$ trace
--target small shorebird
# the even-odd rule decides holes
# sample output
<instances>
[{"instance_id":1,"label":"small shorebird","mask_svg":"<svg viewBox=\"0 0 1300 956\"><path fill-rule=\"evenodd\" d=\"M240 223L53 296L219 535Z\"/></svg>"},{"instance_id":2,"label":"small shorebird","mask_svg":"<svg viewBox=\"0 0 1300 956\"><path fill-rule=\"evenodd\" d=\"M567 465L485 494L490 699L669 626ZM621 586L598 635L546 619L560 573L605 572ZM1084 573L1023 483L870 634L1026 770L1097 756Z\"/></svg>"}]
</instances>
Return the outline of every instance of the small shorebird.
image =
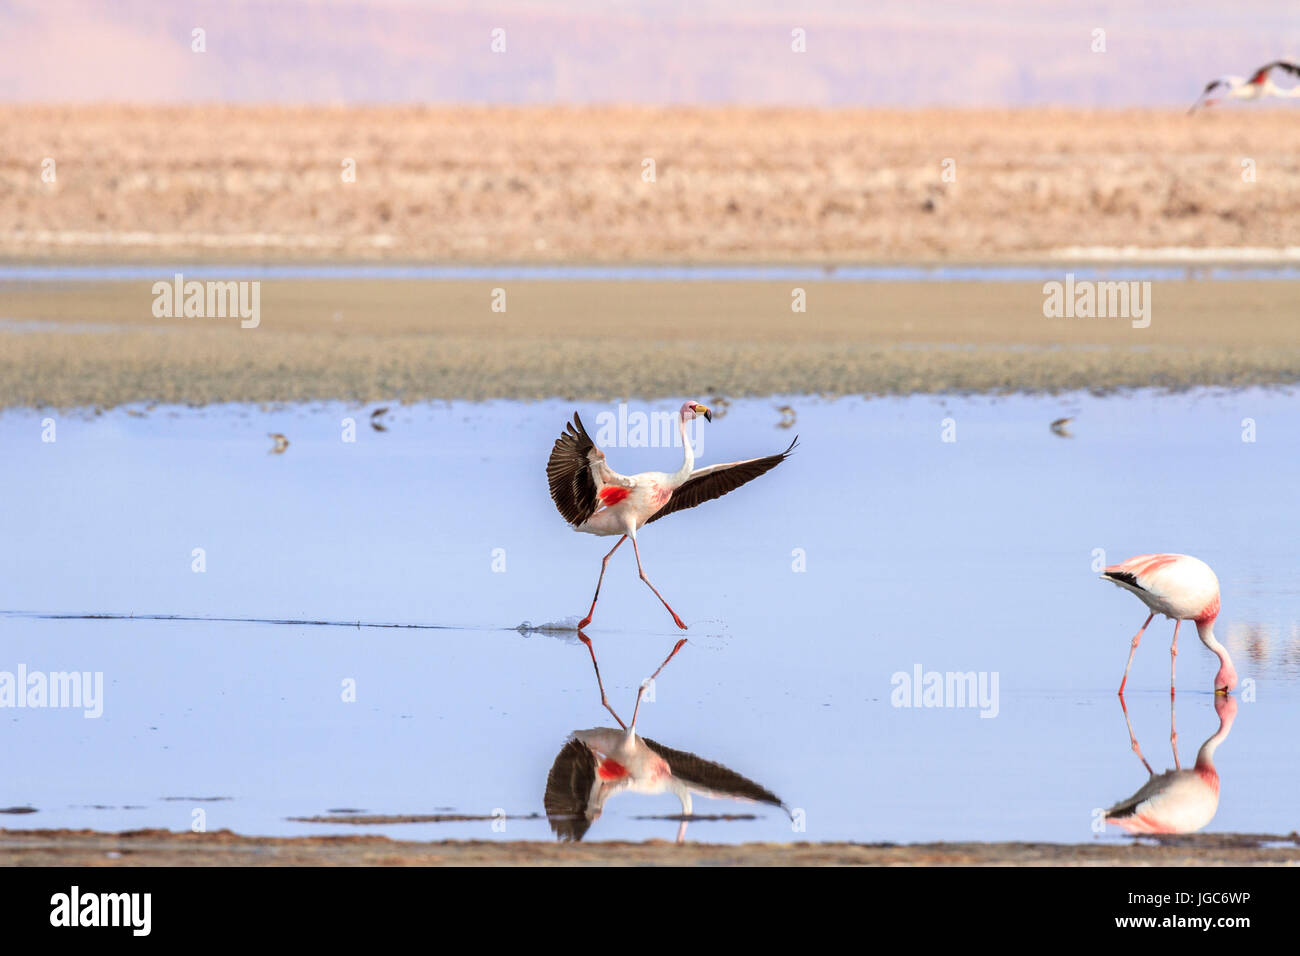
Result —
<instances>
[{"instance_id":1,"label":"small shorebird","mask_svg":"<svg viewBox=\"0 0 1300 956\"><path fill-rule=\"evenodd\" d=\"M713 413L699 402L689 401L680 406L679 425L685 458L676 473L648 472L624 477L606 464L606 456L589 437L577 413L554 445L547 467L550 494L562 517L576 530L600 536L620 535L619 540L604 558L590 610L577 628L590 625L608 561L626 539L631 538L640 577L665 606L679 629L687 626L648 579L642 566L635 533L647 523L724 495L770 470L790 456L798 436L784 452L759 458L695 469L693 450L687 434L687 422L701 415L710 422Z\"/></svg>"},{"instance_id":2,"label":"small shorebird","mask_svg":"<svg viewBox=\"0 0 1300 956\"><path fill-rule=\"evenodd\" d=\"M1207 825L1216 813L1219 801L1220 779L1212 759L1216 750L1229 734L1237 711L1236 701L1232 697L1216 696L1215 707L1220 723L1216 732L1201 745L1193 769L1181 769L1177 749L1177 734L1173 729L1173 713L1171 701L1171 739L1175 768L1158 775L1142 755L1125 707L1124 712L1132 750L1140 759L1150 776L1146 784L1130 797L1106 810L1105 821L1123 827L1129 834L1194 833Z\"/></svg>"},{"instance_id":3,"label":"small shorebird","mask_svg":"<svg viewBox=\"0 0 1300 956\"><path fill-rule=\"evenodd\" d=\"M1071 438L1073 435L1069 428L1070 424L1074 421L1073 417L1062 417L1051 422L1049 427L1052 432L1060 437Z\"/></svg>"},{"instance_id":4,"label":"small shorebird","mask_svg":"<svg viewBox=\"0 0 1300 956\"><path fill-rule=\"evenodd\" d=\"M1258 69L1248 79L1240 76L1227 75L1214 79L1209 83L1189 110L1189 114L1202 106L1208 107L1225 98L1249 100L1261 99L1269 97L1290 98L1300 97L1300 85L1282 89L1273 83L1269 73L1278 69L1300 78L1300 64L1286 60L1276 60Z\"/></svg>"},{"instance_id":5,"label":"small shorebird","mask_svg":"<svg viewBox=\"0 0 1300 956\"><path fill-rule=\"evenodd\" d=\"M1221 665L1214 681L1215 693L1229 693L1237 683L1237 676L1227 650L1215 638L1212 627L1220 611L1219 581L1208 565L1196 558L1180 554L1147 554L1134 557L1105 569L1101 577L1135 594L1152 611L1132 641L1128 661L1118 693L1122 697L1131 664L1143 632L1157 613L1176 620L1171 651L1171 696L1174 692L1174 676L1177 652L1177 633L1182 620L1194 620L1201 641L1219 657Z\"/></svg>"},{"instance_id":6,"label":"small shorebird","mask_svg":"<svg viewBox=\"0 0 1300 956\"><path fill-rule=\"evenodd\" d=\"M552 828L561 839L580 841L610 797L626 791L651 795L672 792L681 802L681 819L676 840L682 843L692 808L692 793L710 797L748 800L786 808L779 798L762 786L717 763L688 752L674 750L636 733L637 712L646 687L687 642L683 637L656 671L639 689L631 725L626 725L608 702L590 638L578 634L590 653L604 707L613 715L621 729L602 728L574 731L555 760L548 776L543 804Z\"/></svg>"}]
</instances>

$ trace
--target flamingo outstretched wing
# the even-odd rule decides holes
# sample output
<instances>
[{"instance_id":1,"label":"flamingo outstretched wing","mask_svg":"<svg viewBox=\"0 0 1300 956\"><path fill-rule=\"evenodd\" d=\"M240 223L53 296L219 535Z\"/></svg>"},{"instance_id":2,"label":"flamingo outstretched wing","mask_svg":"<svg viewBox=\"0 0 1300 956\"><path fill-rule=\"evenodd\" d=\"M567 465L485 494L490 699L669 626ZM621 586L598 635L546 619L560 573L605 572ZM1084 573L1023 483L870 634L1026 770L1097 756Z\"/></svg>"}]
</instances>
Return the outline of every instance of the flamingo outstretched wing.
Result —
<instances>
[{"instance_id":1,"label":"flamingo outstretched wing","mask_svg":"<svg viewBox=\"0 0 1300 956\"><path fill-rule=\"evenodd\" d=\"M1286 60L1276 60L1256 70L1248 82L1253 83L1262 83L1273 69L1280 69L1296 77L1300 77L1300 64Z\"/></svg>"},{"instance_id":2,"label":"flamingo outstretched wing","mask_svg":"<svg viewBox=\"0 0 1300 956\"><path fill-rule=\"evenodd\" d=\"M556 441L547 465L547 474L551 497L565 521L575 526L583 524L603 506L620 501L635 484L634 480L613 471L606 462L604 453L596 447L575 411L572 422L566 424L566 429Z\"/></svg>"},{"instance_id":3,"label":"flamingo outstretched wing","mask_svg":"<svg viewBox=\"0 0 1300 956\"><path fill-rule=\"evenodd\" d=\"M570 738L557 756L548 775L544 796L544 806L551 828L562 841L579 842L595 820L600 816L605 801L612 792L626 786L626 781L619 782L622 786L612 786L598 779L598 760L594 752L580 740Z\"/></svg>"},{"instance_id":4,"label":"flamingo outstretched wing","mask_svg":"<svg viewBox=\"0 0 1300 956\"><path fill-rule=\"evenodd\" d=\"M673 775L694 791L715 798L743 799L785 808L783 801L768 789L721 764L703 758L693 753L672 749L646 737L640 737L643 743L667 762Z\"/></svg>"},{"instance_id":5,"label":"flamingo outstretched wing","mask_svg":"<svg viewBox=\"0 0 1300 956\"><path fill-rule=\"evenodd\" d=\"M668 502L658 512L648 519L647 524L672 513L694 507L706 501L720 497L767 472L789 457L798 442L797 437L784 452L760 458L710 466L695 470L687 481L674 491Z\"/></svg>"}]
</instances>

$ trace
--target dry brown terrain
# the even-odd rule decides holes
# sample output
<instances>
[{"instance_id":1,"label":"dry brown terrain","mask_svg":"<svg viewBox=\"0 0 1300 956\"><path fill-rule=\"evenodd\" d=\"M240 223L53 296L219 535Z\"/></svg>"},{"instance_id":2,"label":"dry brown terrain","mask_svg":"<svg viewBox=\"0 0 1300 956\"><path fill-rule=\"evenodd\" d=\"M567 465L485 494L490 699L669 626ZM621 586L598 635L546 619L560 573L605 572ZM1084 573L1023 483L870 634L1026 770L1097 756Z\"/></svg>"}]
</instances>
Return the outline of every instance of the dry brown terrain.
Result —
<instances>
[{"instance_id":1,"label":"dry brown terrain","mask_svg":"<svg viewBox=\"0 0 1300 956\"><path fill-rule=\"evenodd\" d=\"M839 111L732 108L425 108L0 106L0 255L39 258L331 258L446 261L973 260L1027 256L1078 246L1300 247L1300 127L1295 110L1239 108L1186 116L1180 111L957 110ZM355 159L355 182L344 183L342 163ZM54 160L55 182L41 180L44 160ZM655 162L655 182L643 182L643 160ZM1253 161L1256 182L1243 181L1243 160ZM944 160L952 159L956 182L943 180Z\"/></svg>"},{"instance_id":2,"label":"dry brown terrain","mask_svg":"<svg viewBox=\"0 0 1300 956\"><path fill-rule=\"evenodd\" d=\"M1159 866L1218 865L1276 865L1300 863L1300 847L1260 847L1261 840L1208 836L1186 838L1167 845L1126 844L976 843L888 844L813 843L675 844L662 841L566 844L534 842L449 841L418 843L363 836L284 838L244 837L225 831L203 834L150 830L115 834L84 830L0 830L0 866L139 866L518 865L768 865L791 866L829 865L922 866L989 865ZM1268 840L1296 842L1295 835Z\"/></svg>"},{"instance_id":3,"label":"dry brown terrain","mask_svg":"<svg viewBox=\"0 0 1300 956\"><path fill-rule=\"evenodd\" d=\"M162 263L290 261L634 262L639 261L1059 261L1062 275L1085 254L1060 252L1074 246L1189 248L1225 258L1247 246L1300 257L1300 124L1282 109L1239 109L1188 115L1156 112L548 108L0 107L0 256L51 263L89 260L158 262L158 276L128 283L0 284L0 406L93 406L135 402L657 397L690 394L860 394L1300 383L1296 282L1155 282L1150 329L1133 329L1125 319L1045 319L1041 283L807 283L807 313L791 313L791 283L263 281L261 327L244 331L232 320L154 318L151 285L173 274ZM507 312L490 311L492 288L508 292ZM342 182L342 162L356 160L356 182ZM1253 161L1257 182L1243 180L1241 160ZM641 178L645 158L655 160L655 182ZM44 159L54 160L54 182L41 180ZM942 178L951 157L957 181Z\"/></svg>"}]
</instances>

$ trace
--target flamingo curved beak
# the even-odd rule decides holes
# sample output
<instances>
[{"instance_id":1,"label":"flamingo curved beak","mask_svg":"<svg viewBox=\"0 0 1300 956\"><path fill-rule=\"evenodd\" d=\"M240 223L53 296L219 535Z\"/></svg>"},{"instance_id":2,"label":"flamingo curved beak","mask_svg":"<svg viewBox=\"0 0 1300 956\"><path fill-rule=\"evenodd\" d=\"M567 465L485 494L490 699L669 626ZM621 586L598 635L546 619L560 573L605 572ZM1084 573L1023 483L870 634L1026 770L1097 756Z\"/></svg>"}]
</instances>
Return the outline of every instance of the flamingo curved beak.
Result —
<instances>
[{"instance_id":1,"label":"flamingo curved beak","mask_svg":"<svg viewBox=\"0 0 1300 956\"><path fill-rule=\"evenodd\" d=\"M697 404L693 407L697 414L702 414L706 421L711 423L712 419L711 410L705 406Z\"/></svg>"}]
</instances>

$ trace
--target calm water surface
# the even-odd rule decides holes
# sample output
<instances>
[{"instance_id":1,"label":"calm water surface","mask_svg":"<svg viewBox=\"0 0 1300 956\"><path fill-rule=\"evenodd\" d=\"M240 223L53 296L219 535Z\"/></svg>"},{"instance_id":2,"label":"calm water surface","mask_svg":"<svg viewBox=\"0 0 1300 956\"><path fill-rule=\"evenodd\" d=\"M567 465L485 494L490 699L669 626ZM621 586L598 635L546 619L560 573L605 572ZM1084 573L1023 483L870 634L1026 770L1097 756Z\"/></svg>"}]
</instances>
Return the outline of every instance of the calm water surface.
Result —
<instances>
[{"instance_id":1,"label":"calm water surface","mask_svg":"<svg viewBox=\"0 0 1300 956\"><path fill-rule=\"evenodd\" d=\"M1131 638L1146 615L1137 599L1097 580L1092 563L1159 549L1197 554L1217 569L1224 597L1218 631L1245 682L1215 756L1220 801L1205 831L1289 832L1297 827L1300 688L1300 498L1295 494L1300 398L1286 391L1254 391L1110 396L737 400L700 433L701 464L771 454L801 435L794 458L735 494L652 524L639 535L647 573L690 626L688 643L658 678L637 728L661 744L721 763L779 796L790 809L697 797L694 813L750 817L692 822L688 840L1122 840L1116 826L1096 834L1096 811L1122 801L1147 781L1115 694ZM367 405L121 409L100 415L17 410L0 413L0 672L103 672L102 717L71 709L0 707L7 772L0 779L0 807L37 810L0 817L4 827L188 828L201 809L208 828L255 834L379 833L408 838L554 839L541 800L550 768L570 732L614 724L601 705L589 654L572 630L518 631L521 623L571 625L586 611L608 541L568 532L546 494L544 461L573 404L557 402L394 405L372 430ZM612 706L629 719L636 691L680 636L622 548L611 562L590 634ZM1154 772L1170 769L1169 622L1155 621L1137 653L1127 699L1133 730ZM1217 661L1185 628L1180 647L1176 726L1182 767L1221 726L1210 687ZM613 796L585 839L673 838L680 806L671 794ZM984 706L895 707L896 676L918 670L982 675L991 696ZM677 467L679 447L608 447L611 463L623 472ZM297 822L292 817L479 816L462 822L358 824ZM83 618L101 615L172 615L226 620ZM578 405L593 434L604 405ZM269 431L288 436L288 450L273 455ZM356 420L356 442L342 441L346 418ZM1048 429L1068 415L1070 438Z\"/></svg>"}]
</instances>

